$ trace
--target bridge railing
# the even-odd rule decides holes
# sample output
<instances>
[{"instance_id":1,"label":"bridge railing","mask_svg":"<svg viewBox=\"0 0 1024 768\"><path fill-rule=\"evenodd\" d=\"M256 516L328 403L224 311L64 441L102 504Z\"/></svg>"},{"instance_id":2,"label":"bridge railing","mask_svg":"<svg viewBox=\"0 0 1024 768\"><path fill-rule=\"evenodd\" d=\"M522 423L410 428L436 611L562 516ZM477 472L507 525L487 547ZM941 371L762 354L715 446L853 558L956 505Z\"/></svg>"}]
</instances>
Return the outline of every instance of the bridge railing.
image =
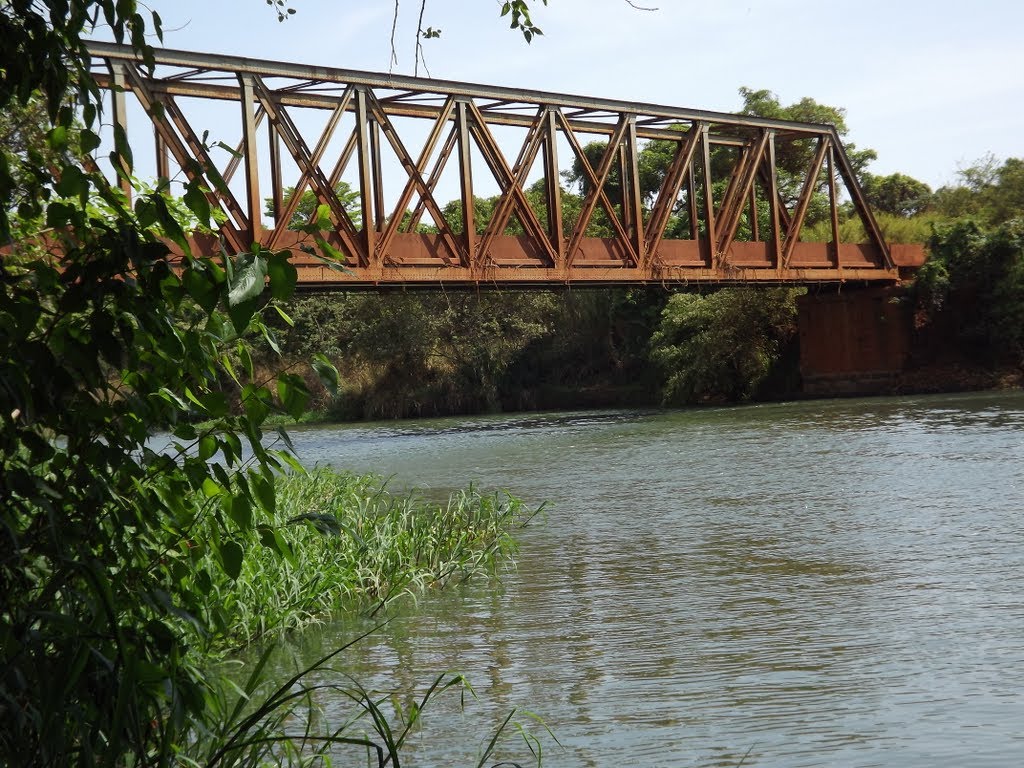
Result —
<instances>
[{"instance_id":1,"label":"bridge railing","mask_svg":"<svg viewBox=\"0 0 1024 768\"><path fill-rule=\"evenodd\" d=\"M195 238L198 251L247 251L255 241L270 249L290 248L304 285L619 283L828 283L847 281L896 282L902 266L915 266L922 258L921 248L886 245L835 128L829 126L515 89L159 49L152 70L145 68L129 46L90 42L96 81L110 92L110 112L117 132L126 137L139 169L143 139L151 147L152 175L173 181L205 176L208 200L222 222L218 238ZM318 220L328 252L346 267L341 272L313 257L313 237L295 224ZM865 242L842 243L839 218L845 204L861 222ZM812 206L830 234L825 243L802 240ZM566 189L567 176L582 189L578 195Z\"/></svg>"}]
</instances>

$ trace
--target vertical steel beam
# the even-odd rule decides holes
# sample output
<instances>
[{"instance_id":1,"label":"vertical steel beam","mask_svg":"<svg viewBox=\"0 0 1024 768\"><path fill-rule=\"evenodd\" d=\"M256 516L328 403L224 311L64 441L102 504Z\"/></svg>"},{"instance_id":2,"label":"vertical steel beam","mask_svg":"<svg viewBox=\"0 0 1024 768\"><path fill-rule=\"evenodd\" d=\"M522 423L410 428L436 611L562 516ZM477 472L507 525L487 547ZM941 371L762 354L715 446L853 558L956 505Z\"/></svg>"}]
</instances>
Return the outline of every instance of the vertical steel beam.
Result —
<instances>
[{"instance_id":1,"label":"vertical steel beam","mask_svg":"<svg viewBox=\"0 0 1024 768\"><path fill-rule=\"evenodd\" d=\"M275 247L282 233L286 231L301 201L302 196L311 180L311 170L299 162L300 176L294 187L288 200L284 201L278 219L279 225L267 245L270 249ZM352 96L352 89L349 87L333 111L310 158L310 167L318 170L321 159ZM334 189L355 146L355 136L352 135L328 182L328 187ZM270 125L279 142L283 136L272 119ZM292 142L286 141L286 147Z\"/></svg>"},{"instance_id":2,"label":"vertical steel beam","mask_svg":"<svg viewBox=\"0 0 1024 768\"><path fill-rule=\"evenodd\" d=\"M690 238L695 241L699 241L700 237L699 230L699 219L698 204L696 192L697 189L696 180L695 168L692 159L687 170L686 187L687 185L687 209L689 220ZM693 130L697 130L696 125Z\"/></svg>"},{"instance_id":3,"label":"vertical steel beam","mask_svg":"<svg viewBox=\"0 0 1024 768\"><path fill-rule=\"evenodd\" d=\"M380 134L380 125L374 120L370 126L370 145L373 169L373 184L376 231L380 232L387 215L385 208L383 182Z\"/></svg>"},{"instance_id":4,"label":"vertical steel beam","mask_svg":"<svg viewBox=\"0 0 1024 768\"><path fill-rule=\"evenodd\" d=\"M167 144L154 123L153 127L156 167L157 178L161 180L169 179L170 175L168 152Z\"/></svg>"},{"instance_id":5,"label":"vertical steel beam","mask_svg":"<svg viewBox=\"0 0 1024 768\"><path fill-rule=\"evenodd\" d=\"M709 266L715 267L718 262L718 255L716 251L717 242L713 193L713 185L711 171L711 160L709 134L710 127L706 125L702 128L701 142L703 173L704 208L706 235L706 259Z\"/></svg>"},{"instance_id":6,"label":"vertical steel beam","mask_svg":"<svg viewBox=\"0 0 1024 768\"><path fill-rule=\"evenodd\" d=\"M268 127L269 154L271 177L271 196L272 212L276 229L287 228L289 222L282 221L282 215L284 207L283 198L283 183L282 179L280 138L275 127L271 123Z\"/></svg>"},{"instance_id":7,"label":"vertical steel beam","mask_svg":"<svg viewBox=\"0 0 1024 768\"><path fill-rule=\"evenodd\" d=\"M751 224L751 239L754 243L760 241L760 228L757 204L757 197L756 184L752 184L749 193L750 220Z\"/></svg>"},{"instance_id":8,"label":"vertical steel beam","mask_svg":"<svg viewBox=\"0 0 1024 768\"><path fill-rule=\"evenodd\" d=\"M130 179L132 169L127 158L121 154L122 148L127 149L128 145L126 93L127 87L124 64L111 61L109 65L113 83L112 98L112 108L114 124L115 142L115 151L118 155L118 166L114 169L118 176L118 186L131 203L132 187Z\"/></svg>"},{"instance_id":9,"label":"vertical steel beam","mask_svg":"<svg viewBox=\"0 0 1024 768\"><path fill-rule=\"evenodd\" d=\"M775 262L775 266L780 274L783 268L783 258L781 228L780 201L777 170L776 143L776 132L769 130L768 135L768 162L767 175L768 197L770 209L772 236L772 252Z\"/></svg>"},{"instance_id":10,"label":"vertical steel beam","mask_svg":"<svg viewBox=\"0 0 1024 768\"><path fill-rule=\"evenodd\" d=\"M470 267L476 268L481 260L477 250L477 240L471 157L471 139L468 121L468 104L462 99L456 105L456 124L459 158L460 187L464 245Z\"/></svg>"},{"instance_id":11,"label":"vertical steel beam","mask_svg":"<svg viewBox=\"0 0 1024 768\"><path fill-rule=\"evenodd\" d=\"M380 255L376 253L377 247L377 224L374 220L374 195L372 151L369 135L369 126L370 116L368 108L366 88L359 88L356 92L356 128L361 207L362 214L363 244L370 264L375 263Z\"/></svg>"},{"instance_id":12,"label":"vertical steel beam","mask_svg":"<svg viewBox=\"0 0 1024 768\"><path fill-rule=\"evenodd\" d=\"M635 115L629 115L623 146L624 162L621 174L623 190L623 213L627 231L630 236L638 266L646 263L647 259L639 171L637 127Z\"/></svg>"},{"instance_id":13,"label":"vertical steel beam","mask_svg":"<svg viewBox=\"0 0 1024 768\"><path fill-rule=\"evenodd\" d=\"M783 267L788 266L799 238L800 233L812 197L818 185L818 180L830 142L826 134L818 139L818 148L814 156L792 219L785 243L783 259Z\"/></svg>"},{"instance_id":14,"label":"vertical steel beam","mask_svg":"<svg viewBox=\"0 0 1024 768\"><path fill-rule=\"evenodd\" d=\"M221 174L224 182L229 184L244 158L245 138L244 135L237 144L233 154L227 165ZM258 129L266 115L264 107L261 104L257 106L255 118L255 126Z\"/></svg>"},{"instance_id":15,"label":"vertical steel beam","mask_svg":"<svg viewBox=\"0 0 1024 768\"><path fill-rule=\"evenodd\" d=\"M734 169L727 198L723 203L722 212L719 218L720 236L718 251L723 254L728 252L738 230L743 211L749 199L753 200L752 206L756 211L756 198L752 198L756 177L764 156L768 141L768 135L764 131L755 144L745 149L743 158L738 167Z\"/></svg>"},{"instance_id":16,"label":"vertical steel beam","mask_svg":"<svg viewBox=\"0 0 1024 768\"><path fill-rule=\"evenodd\" d=\"M546 133L545 139L544 166L549 237L557 255L556 263L560 265L565 261L565 243L557 146L558 137L557 116L553 110L547 108L544 118Z\"/></svg>"},{"instance_id":17,"label":"vertical steel beam","mask_svg":"<svg viewBox=\"0 0 1024 768\"><path fill-rule=\"evenodd\" d=\"M613 163L617 153L616 149L621 143L627 127L627 120L625 115L620 116L614 132L609 140L603 158L597 170L593 169L571 126L562 114L561 116L565 129L565 133L591 185L584 198L578 223L567 248L567 263L570 267L575 258L597 205L599 202L605 207L609 220L626 251L636 259L636 254L632 247L630 239L604 189Z\"/></svg>"},{"instance_id":18,"label":"vertical steel beam","mask_svg":"<svg viewBox=\"0 0 1024 768\"><path fill-rule=\"evenodd\" d=\"M675 155L669 166L648 220L646 236L646 246L648 259L656 253L664 236L665 230L675 207L684 179L689 180L691 197L693 188L692 182L694 153L701 133L698 125L693 125L684 140L680 142L675 151ZM691 209L691 235L696 221L696 203L692 199L688 201Z\"/></svg>"},{"instance_id":19,"label":"vertical steel beam","mask_svg":"<svg viewBox=\"0 0 1024 768\"><path fill-rule=\"evenodd\" d=\"M241 103L243 128L242 153L244 159L246 190L245 198L249 220L248 240L250 244L260 242L262 235L261 217L262 213L262 202L259 186L258 155L256 137L257 124L256 119L253 75L241 74L238 77L241 89Z\"/></svg>"},{"instance_id":20,"label":"vertical steel beam","mask_svg":"<svg viewBox=\"0 0 1024 768\"><path fill-rule=\"evenodd\" d=\"M827 158L827 167L832 239L833 258L836 266L840 268L840 245L839 220L834 151L830 143Z\"/></svg>"},{"instance_id":21,"label":"vertical steel beam","mask_svg":"<svg viewBox=\"0 0 1024 768\"><path fill-rule=\"evenodd\" d=\"M157 101L135 64L124 64L124 73L135 95L143 109L149 114L154 126L181 169L190 180L202 179L205 183L204 174L209 174L215 167L204 146L171 97ZM213 207L226 211L233 223L222 223L220 230L229 248L239 253L245 251L247 247L243 240L243 231L247 226L245 214L230 189L219 189L214 185L209 185L205 194Z\"/></svg>"},{"instance_id":22,"label":"vertical steel beam","mask_svg":"<svg viewBox=\"0 0 1024 768\"><path fill-rule=\"evenodd\" d=\"M432 128L416 163L402 142L382 105L375 104L372 111L407 175L407 181L399 196L391 219L382 229L379 248L384 256L393 237L399 231L407 208L416 192L420 193L420 200L413 212L410 226L416 226L424 211L428 212L442 234L443 239L453 257L460 259L462 254L458 237L453 233L433 195L434 185L423 177L434 150L455 108L455 97L448 97ZM450 150L445 149L435 165L435 171L439 179L441 170L448 159ZM457 132L453 130L449 135L453 138Z\"/></svg>"},{"instance_id":23,"label":"vertical steel beam","mask_svg":"<svg viewBox=\"0 0 1024 768\"><path fill-rule=\"evenodd\" d=\"M830 130L832 142L836 147L836 154L839 170L843 178L852 201L872 242L882 253L884 266L889 269L895 269L888 246L869 207L851 164L835 128L831 126Z\"/></svg>"}]
</instances>

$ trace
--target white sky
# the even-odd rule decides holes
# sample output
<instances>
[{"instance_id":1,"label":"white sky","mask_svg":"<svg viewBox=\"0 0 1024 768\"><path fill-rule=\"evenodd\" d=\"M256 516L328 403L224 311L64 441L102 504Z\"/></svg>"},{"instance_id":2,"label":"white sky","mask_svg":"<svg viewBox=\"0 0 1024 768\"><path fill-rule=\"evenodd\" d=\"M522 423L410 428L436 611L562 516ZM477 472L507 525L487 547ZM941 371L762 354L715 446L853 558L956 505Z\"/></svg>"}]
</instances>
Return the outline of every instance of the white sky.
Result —
<instances>
[{"instance_id":1,"label":"white sky","mask_svg":"<svg viewBox=\"0 0 1024 768\"><path fill-rule=\"evenodd\" d=\"M659 6L653 13L635 10L624 0L552 0L534 11L534 21L546 33L529 46L499 18L500 0L428 0L424 25L442 28L442 38L423 43L432 77L731 112L740 108L739 87L768 88L787 104L806 96L847 110L848 140L879 152L873 173L905 172L935 187L954 181L956 170L990 152L1001 158L1024 155L1024 4L1018 0L861 0L841 3L827 0L634 0L639 5ZM166 47L364 70L388 71L393 4L388 0L290 0L297 13L282 24L263 0L150 0L164 20ZM418 0L401 0L397 73L411 74Z\"/></svg>"}]
</instances>

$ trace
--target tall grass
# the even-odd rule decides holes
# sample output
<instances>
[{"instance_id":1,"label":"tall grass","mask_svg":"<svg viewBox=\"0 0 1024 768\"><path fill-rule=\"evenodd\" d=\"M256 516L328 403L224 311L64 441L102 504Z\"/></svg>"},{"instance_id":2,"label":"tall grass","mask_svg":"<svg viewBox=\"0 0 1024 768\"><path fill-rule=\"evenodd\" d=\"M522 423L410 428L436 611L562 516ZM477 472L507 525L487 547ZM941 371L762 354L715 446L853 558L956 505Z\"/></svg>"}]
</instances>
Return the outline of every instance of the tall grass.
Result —
<instances>
[{"instance_id":1,"label":"tall grass","mask_svg":"<svg viewBox=\"0 0 1024 768\"><path fill-rule=\"evenodd\" d=\"M206 623L216 629L198 649L211 667L246 665L237 657L214 663L219 651L243 646L266 636L351 611L374 612L400 598L480 575L495 574L510 564L517 549L514 533L538 513L507 493L483 494L471 487L451 494L446 503L433 503L415 496L391 494L379 477L338 472L323 468L278 479L275 510L269 519L240 533L246 555L241 571L233 581L212 560L212 552L194 552L197 578L188 587L202 594ZM176 763L190 768L277 765L322 766L358 764L400 767L402 750L429 702L443 694L465 696L474 692L460 675L446 674L436 677L416 700L401 706L393 695L372 693L331 664L341 660L346 645L282 682L274 680L266 665L274 647L271 643L243 678L223 671L209 677L207 724L191 729ZM478 768L494 761L499 741L517 731L534 765L541 765L541 740L512 711L498 727L479 757ZM319 709L325 700L350 704L348 714L333 722Z\"/></svg>"},{"instance_id":2,"label":"tall grass","mask_svg":"<svg viewBox=\"0 0 1024 768\"><path fill-rule=\"evenodd\" d=\"M220 631L210 639L211 646L242 646L276 631L296 629L339 612L357 610L373 613L399 598L482 574L495 574L510 563L518 547L513 534L537 513L507 493L483 494L471 487L452 494L445 504L432 503L418 497L391 494L379 477L336 472L322 467L307 474L296 474L279 480L275 512L266 525L249 530L245 559L239 576L233 582L214 566L196 569L214 576L195 587L204 590L207 617Z\"/></svg>"}]
</instances>

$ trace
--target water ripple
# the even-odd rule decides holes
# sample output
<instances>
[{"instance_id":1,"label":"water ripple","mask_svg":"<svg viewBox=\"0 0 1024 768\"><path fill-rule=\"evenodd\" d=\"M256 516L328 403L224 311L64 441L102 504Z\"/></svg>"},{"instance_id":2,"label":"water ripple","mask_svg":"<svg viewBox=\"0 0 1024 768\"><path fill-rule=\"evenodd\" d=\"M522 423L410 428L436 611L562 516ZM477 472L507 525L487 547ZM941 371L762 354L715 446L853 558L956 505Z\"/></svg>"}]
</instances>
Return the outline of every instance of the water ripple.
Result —
<instances>
[{"instance_id":1,"label":"water ripple","mask_svg":"<svg viewBox=\"0 0 1024 768\"><path fill-rule=\"evenodd\" d=\"M468 764L486 736L485 723L506 707L525 706L542 714L566 748L547 753L553 766L736 766L818 766L1009 766L1024 756L1024 538L1020 514L1024 481L1024 396L1019 394L800 403L655 414L642 412L454 420L377 428L309 429L294 434L300 449L320 461L389 474L401 486L442 490L474 481L551 503L546 524L525 534L518 569L497 585L473 585L422 602L348 657L352 671L385 691L416 683L411 671L458 669L473 681L482 700L482 720L442 708L411 759L422 766ZM312 650L338 643L357 629L338 626L308 638Z\"/></svg>"}]
</instances>

